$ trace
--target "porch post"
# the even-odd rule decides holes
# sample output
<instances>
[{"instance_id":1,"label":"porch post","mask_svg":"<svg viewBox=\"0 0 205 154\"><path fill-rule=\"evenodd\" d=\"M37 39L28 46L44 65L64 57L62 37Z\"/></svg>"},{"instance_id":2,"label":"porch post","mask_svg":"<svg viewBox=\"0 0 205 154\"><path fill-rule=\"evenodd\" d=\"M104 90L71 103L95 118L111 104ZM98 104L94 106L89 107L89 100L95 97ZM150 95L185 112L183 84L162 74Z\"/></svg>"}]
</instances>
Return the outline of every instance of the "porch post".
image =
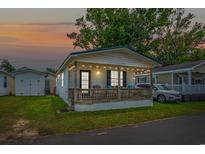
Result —
<instances>
[{"instance_id":1,"label":"porch post","mask_svg":"<svg viewBox=\"0 0 205 154\"><path fill-rule=\"evenodd\" d=\"M172 71L171 76L171 86L173 90L174 87L174 73Z\"/></svg>"},{"instance_id":2,"label":"porch post","mask_svg":"<svg viewBox=\"0 0 205 154\"><path fill-rule=\"evenodd\" d=\"M151 68L150 69L150 83L152 87L153 85L153 72Z\"/></svg>"},{"instance_id":3,"label":"porch post","mask_svg":"<svg viewBox=\"0 0 205 154\"><path fill-rule=\"evenodd\" d=\"M118 96L118 100L122 99L121 98L120 85L120 67L118 65L118 91L117 92Z\"/></svg>"},{"instance_id":4,"label":"porch post","mask_svg":"<svg viewBox=\"0 0 205 154\"><path fill-rule=\"evenodd\" d=\"M192 85L192 72L190 71L188 71L188 88L189 86L188 90L189 88L189 92L191 95Z\"/></svg>"},{"instance_id":5,"label":"porch post","mask_svg":"<svg viewBox=\"0 0 205 154\"><path fill-rule=\"evenodd\" d=\"M75 103L77 100L77 70L78 72L77 67L77 62L75 62L74 67L75 65L74 78L74 94L73 98L74 98L72 103L72 107L74 111Z\"/></svg>"}]
</instances>

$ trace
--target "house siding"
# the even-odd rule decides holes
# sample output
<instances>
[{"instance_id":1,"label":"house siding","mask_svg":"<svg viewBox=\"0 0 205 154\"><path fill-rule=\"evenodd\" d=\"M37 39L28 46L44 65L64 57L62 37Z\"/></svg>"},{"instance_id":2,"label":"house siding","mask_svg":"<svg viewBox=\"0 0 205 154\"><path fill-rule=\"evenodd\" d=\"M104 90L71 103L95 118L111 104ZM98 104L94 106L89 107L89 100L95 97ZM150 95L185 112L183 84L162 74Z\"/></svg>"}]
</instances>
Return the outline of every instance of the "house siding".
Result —
<instances>
[{"instance_id":1,"label":"house siding","mask_svg":"<svg viewBox=\"0 0 205 154\"><path fill-rule=\"evenodd\" d=\"M69 86L68 82L69 80L68 75L69 77L68 73L68 69L67 68L60 74L59 75L57 78L57 86L56 84L57 89L57 93L64 101L68 103L68 92L69 88L68 84ZM64 81L62 81L62 73L64 74ZM64 82L64 84L62 87L62 82Z\"/></svg>"},{"instance_id":2,"label":"house siding","mask_svg":"<svg viewBox=\"0 0 205 154\"><path fill-rule=\"evenodd\" d=\"M101 88L107 88L107 70L111 70L116 71L116 66L112 65L106 65L94 64L78 63L77 82L77 86L79 89L80 85L80 70L89 70L91 73L91 88L95 85L100 85ZM130 70L129 70L123 69L125 70L120 70L123 71L127 72L127 85L134 85L135 83L134 75L134 71ZM92 65L92 68L89 68L89 65ZM97 72L100 72L99 76L98 74L97 76ZM99 66L99 68L96 68L96 66ZM81 67L84 65L86 67ZM103 68L104 66L106 67L105 69ZM108 67L112 67L111 69Z\"/></svg>"},{"instance_id":3,"label":"house siding","mask_svg":"<svg viewBox=\"0 0 205 154\"><path fill-rule=\"evenodd\" d=\"M56 94L56 77L52 75L48 75L46 78L48 81L49 79L50 85L50 94L52 95Z\"/></svg>"},{"instance_id":4,"label":"house siding","mask_svg":"<svg viewBox=\"0 0 205 154\"><path fill-rule=\"evenodd\" d=\"M14 78L6 74L0 72L0 96L13 95L14 93ZM7 88L4 88L4 77L7 77Z\"/></svg>"},{"instance_id":5,"label":"house siding","mask_svg":"<svg viewBox=\"0 0 205 154\"><path fill-rule=\"evenodd\" d=\"M171 84L171 73L166 73L168 74L160 74L156 75L157 79L157 83L162 84Z\"/></svg>"}]
</instances>

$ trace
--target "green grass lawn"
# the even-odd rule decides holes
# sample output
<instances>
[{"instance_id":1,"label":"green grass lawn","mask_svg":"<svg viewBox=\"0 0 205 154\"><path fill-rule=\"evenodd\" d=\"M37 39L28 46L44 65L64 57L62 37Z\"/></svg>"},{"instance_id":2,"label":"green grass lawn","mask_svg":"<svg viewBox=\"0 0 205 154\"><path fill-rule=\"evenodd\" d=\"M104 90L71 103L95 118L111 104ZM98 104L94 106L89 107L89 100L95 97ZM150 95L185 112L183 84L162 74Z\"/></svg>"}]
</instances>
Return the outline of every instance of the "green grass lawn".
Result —
<instances>
[{"instance_id":1,"label":"green grass lawn","mask_svg":"<svg viewBox=\"0 0 205 154\"><path fill-rule=\"evenodd\" d=\"M182 115L188 115L200 112L205 112L205 102L181 103L178 104L174 103L166 104L154 103L154 107L140 108L125 109L104 111L90 112L77 112L61 113L57 113L58 109L66 108L67 106L60 98L53 96L46 96L44 97L0 97L0 133L4 133L12 129L12 125L19 119L25 119L30 121L27 128L47 131L48 134L67 133L73 133L96 129L105 128L123 125L129 124L133 124L146 121L157 119L177 116Z\"/></svg>"}]
</instances>

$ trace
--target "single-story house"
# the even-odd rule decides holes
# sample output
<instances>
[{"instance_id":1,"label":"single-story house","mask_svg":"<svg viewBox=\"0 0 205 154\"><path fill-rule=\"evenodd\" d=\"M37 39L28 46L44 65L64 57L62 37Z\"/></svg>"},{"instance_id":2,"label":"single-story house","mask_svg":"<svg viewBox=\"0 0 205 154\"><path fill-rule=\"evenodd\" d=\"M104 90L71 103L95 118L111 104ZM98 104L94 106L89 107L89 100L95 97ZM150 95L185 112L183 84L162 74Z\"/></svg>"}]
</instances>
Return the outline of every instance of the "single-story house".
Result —
<instances>
[{"instance_id":1,"label":"single-story house","mask_svg":"<svg viewBox=\"0 0 205 154\"><path fill-rule=\"evenodd\" d=\"M118 46L120 47L105 48L82 51L70 53L66 58L62 64L57 71L57 77L56 81L57 85L57 93L64 101L68 103L72 106L74 110L79 111L86 111L101 110L123 108L135 107L144 106L152 106L152 93L151 89L135 89L135 78L136 74L143 72L150 73L152 68L160 65L160 64L146 56L143 55L131 48L122 46Z\"/></svg>"},{"instance_id":2,"label":"single-story house","mask_svg":"<svg viewBox=\"0 0 205 154\"><path fill-rule=\"evenodd\" d=\"M180 64L167 66L163 67L160 67L153 69L153 74L152 78L154 83L165 84L167 84L171 88L179 91L183 94L193 94L204 93L205 95L205 60L199 60L197 61L189 62ZM145 82L150 82L150 75L148 74L139 74L137 77L138 81L142 83Z\"/></svg>"},{"instance_id":3,"label":"single-story house","mask_svg":"<svg viewBox=\"0 0 205 154\"><path fill-rule=\"evenodd\" d=\"M46 94L48 95L52 93L55 94L55 86L54 88L55 82L55 75L54 75L50 73L48 75L48 73L25 67L18 69L12 73L15 78L15 95L18 96L42 96Z\"/></svg>"},{"instance_id":4,"label":"single-story house","mask_svg":"<svg viewBox=\"0 0 205 154\"><path fill-rule=\"evenodd\" d=\"M14 93L14 77L10 74L2 70L0 70L0 96L13 95Z\"/></svg>"}]
</instances>

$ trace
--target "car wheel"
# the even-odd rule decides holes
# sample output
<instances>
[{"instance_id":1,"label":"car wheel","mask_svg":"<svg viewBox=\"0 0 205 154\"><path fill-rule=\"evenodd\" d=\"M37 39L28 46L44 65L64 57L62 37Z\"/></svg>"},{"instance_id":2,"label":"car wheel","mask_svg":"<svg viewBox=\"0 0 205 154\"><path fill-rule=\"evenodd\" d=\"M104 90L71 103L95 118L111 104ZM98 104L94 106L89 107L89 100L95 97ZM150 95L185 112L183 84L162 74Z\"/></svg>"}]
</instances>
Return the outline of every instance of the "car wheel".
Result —
<instances>
[{"instance_id":1,"label":"car wheel","mask_svg":"<svg viewBox=\"0 0 205 154\"><path fill-rule=\"evenodd\" d=\"M157 99L159 101L157 102L164 103L166 102L166 97L163 95L159 95Z\"/></svg>"}]
</instances>

